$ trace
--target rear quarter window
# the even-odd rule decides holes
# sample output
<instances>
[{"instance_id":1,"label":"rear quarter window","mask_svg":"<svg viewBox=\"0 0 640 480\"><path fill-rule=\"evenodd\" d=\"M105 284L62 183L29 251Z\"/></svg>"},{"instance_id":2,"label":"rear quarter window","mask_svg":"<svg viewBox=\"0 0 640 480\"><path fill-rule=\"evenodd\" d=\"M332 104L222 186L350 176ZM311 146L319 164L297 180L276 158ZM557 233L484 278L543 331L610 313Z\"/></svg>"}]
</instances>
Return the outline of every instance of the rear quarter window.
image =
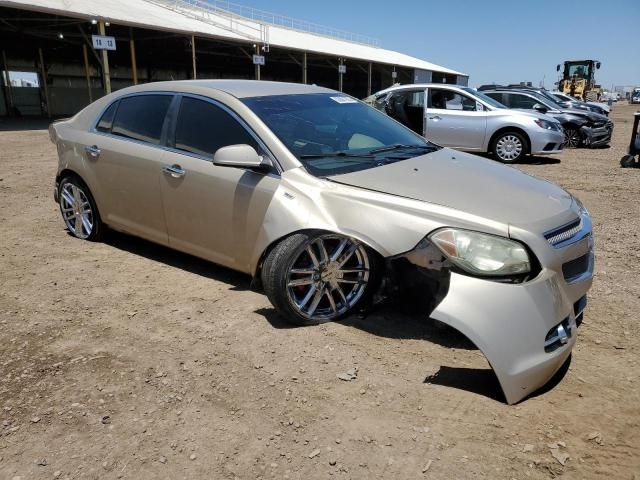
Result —
<instances>
[{"instance_id":1,"label":"rear quarter window","mask_svg":"<svg viewBox=\"0 0 640 480\"><path fill-rule=\"evenodd\" d=\"M117 109L118 101L115 101L105 110L102 116L98 122L96 126L96 130L102 132L110 132L113 124L113 120Z\"/></svg>"}]
</instances>

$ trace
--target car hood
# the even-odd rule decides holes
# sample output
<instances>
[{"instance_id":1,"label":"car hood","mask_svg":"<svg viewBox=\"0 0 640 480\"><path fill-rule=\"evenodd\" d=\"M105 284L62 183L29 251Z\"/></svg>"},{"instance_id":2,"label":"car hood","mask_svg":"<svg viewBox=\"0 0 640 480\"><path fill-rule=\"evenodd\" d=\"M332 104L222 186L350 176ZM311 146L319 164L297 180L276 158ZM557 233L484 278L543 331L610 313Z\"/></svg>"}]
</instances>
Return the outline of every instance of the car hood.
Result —
<instances>
[{"instance_id":1,"label":"car hood","mask_svg":"<svg viewBox=\"0 0 640 480\"><path fill-rule=\"evenodd\" d=\"M502 109L496 111L501 112L517 113L518 115L522 115L536 119L541 119L554 122L557 121L553 117L543 113L526 109Z\"/></svg>"},{"instance_id":2,"label":"car hood","mask_svg":"<svg viewBox=\"0 0 640 480\"><path fill-rule=\"evenodd\" d=\"M428 154L365 170L330 177L330 180L344 184L448 207L488 219L512 225L538 224L542 221L559 215L571 208L572 198L566 191L551 183L528 175L516 169L484 158L450 149L444 148Z\"/></svg>"},{"instance_id":3,"label":"car hood","mask_svg":"<svg viewBox=\"0 0 640 480\"><path fill-rule=\"evenodd\" d=\"M572 108L567 108L562 110L562 114L563 113L579 116L587 119L592 122L605 123L609 120L607 117L601 114L587 110L578 109Z\"/></svg>"}]
</instances>

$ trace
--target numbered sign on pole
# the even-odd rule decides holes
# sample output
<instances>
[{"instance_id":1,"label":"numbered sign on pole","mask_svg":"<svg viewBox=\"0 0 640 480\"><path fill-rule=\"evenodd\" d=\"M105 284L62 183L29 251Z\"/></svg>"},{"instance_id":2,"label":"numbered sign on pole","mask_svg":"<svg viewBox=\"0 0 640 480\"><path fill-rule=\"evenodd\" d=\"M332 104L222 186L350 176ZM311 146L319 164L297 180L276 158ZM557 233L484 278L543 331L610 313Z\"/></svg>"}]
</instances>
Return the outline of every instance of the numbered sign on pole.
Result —
<instances>
[{"instance_id":1,"label":"numbered sign on pole","mask_svg":"<svg viewBox=\"0 0 640 480\"><path fill-rule=\"evenodd\" d=\"M97 50L109 50L116 51L116 42L115 37L111 36L96 35L92 35L92 40L93 48Z\"/></svg>"}]
</instances>

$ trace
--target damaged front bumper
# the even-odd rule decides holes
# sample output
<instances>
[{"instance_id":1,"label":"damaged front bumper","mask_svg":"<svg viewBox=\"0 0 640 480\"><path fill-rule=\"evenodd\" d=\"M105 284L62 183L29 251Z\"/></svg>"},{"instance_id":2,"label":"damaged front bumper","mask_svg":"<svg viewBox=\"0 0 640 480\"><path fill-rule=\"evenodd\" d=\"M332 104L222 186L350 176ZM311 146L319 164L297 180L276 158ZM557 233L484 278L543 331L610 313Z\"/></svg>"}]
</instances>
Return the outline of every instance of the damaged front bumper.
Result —
<instances>
[{"instance_id":1,"label":"damaged front bumper","mask_svg":"<svg viewBox=\"0 0 640 480\"><path fill-rule=\"evenodd\" d=\"M606 126L591 128L586 126L580 127L580 132L582 133L584 146L593 147L603 146L609 144L612 136L613 128L612 122L608 122Z\"/></svg>"},{"instance_id":2,"label":"damaged front bumper","mask_svg":"<svg viewBox=\"0 0 640 480\"><path fill-rule=\"evenodd\" d=\"M576 341L577 328L581 322L586 302L586 294L592 284L593 264L593 246L590 221L575 242L569 242L557 250L549 246L559 258L558 264L546 266L542 265L534 278L503 282L470 276L456 271L433 245L394 258L389 265L398 277L391 281L406 282L414 296L431 318L449 325L462 333L482 351L498 378L507 402L511 404L518 402L547 383L568 358Z\"/></svg>"}]
</instances>

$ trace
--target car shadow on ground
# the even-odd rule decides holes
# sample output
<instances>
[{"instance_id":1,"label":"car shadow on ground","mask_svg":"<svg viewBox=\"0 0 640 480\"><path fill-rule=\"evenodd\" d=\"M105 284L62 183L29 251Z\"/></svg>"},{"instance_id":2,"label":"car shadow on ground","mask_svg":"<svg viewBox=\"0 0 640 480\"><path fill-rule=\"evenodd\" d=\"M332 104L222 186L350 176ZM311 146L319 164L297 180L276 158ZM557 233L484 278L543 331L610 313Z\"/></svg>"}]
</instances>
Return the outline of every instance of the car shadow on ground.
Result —
<instances>
[{"instance_id":1,"label":"car shadow on ground","mask_svg":"<svg viewBox=\"0 0 640 480\"><path fill-rule=\"evenodd\" d=\"M250 290L251 276L215 264L203 259L133 236L107 229L103 242L112 247L161 263L207 278L225 283L230 285L230 290L239 291Z\"/></svg>"},{"instance_id":2,"label":"car shadow on ground","mask_svg":"<svg viewBox=\"0 0 640 480\"><path fill-rule=\"evenodd\" d=\"M526 159L518 164L525 165L549 165L560 164L561 160L557 158L544 156L537 156L533 155L525 158Z\"/></svg>"},{"instance_id":3,"label":"car shadow on ground","mask_svg":"<svg viewBox=\"0 0 640 480\"><path fill-rule=\"evenodd\" d=\"M545 156L526 155L523 160L505 165L549 165L560 164L561 160L557 158ZM478 154L490 160L496 161L497 163L501 163L496 160L489 154Z\"/></svg>"},{"instance_id":4,"label":"car shadow on ground","mask_svg":"<svg viewBox=\"0 0 640 480\"><path fill-rule=\"evenodd\" d=\"M441 366L438 372L425 378L424 383L443 386L453 388L470 392L487 397L502 403L507 403L497 377L492 369L482 369L458 367ZM565 362L549 381L545 385L526 397L522 401L543 395L554 389L564 378L570 367L572 357L570 355Z\"/></svg>"},{"instance_id":5,"label":"car shadow on ground","mask_svg":"<svg viewBox=\"0 0 640 480\"><path fill-rule=\"evenodd\" d=\"M376 336L394 339L407 339L428 341L446 348L469 350L477 350L476 346L463 334L445 324L421 314L408 312L400 303L390 298L362 312L349 316L339 321L342 325L361 330ZM231 291L243 291L250 290L251 282L250 276L184 253L123 233L107 230L103 242L111 247L161 263L229 285ZM505 399L496 376L491 368L473 368L441 366L438 372L425 378L424 383L443 386L468 391L504 403ZM295 325L286 322L272 307L258 309L254 312L263 316L274 329L313 328ZM545 386L531 396L539 396L553 389L562 379L568 370L571 356L563 366Z\"/></svg>"},{"instance_id":6,"label":"car shadow on ground","mask_svg":"<svg viewBox=\"0 0 640 480\"><path fill-rule=\"evenodd\" d=\"M336 322L348 327L355 328L376 336L395 339L425 340L449 348L469 350L477 350L476 346L466 337L461 333L445 324L424 315L401 313L392 302L374 308L365 314L354 314ZM255 312L262 315L275 329L314 328L291 324L282 319L273 308L262 308Z\"/></svg>"}]
</instances>

